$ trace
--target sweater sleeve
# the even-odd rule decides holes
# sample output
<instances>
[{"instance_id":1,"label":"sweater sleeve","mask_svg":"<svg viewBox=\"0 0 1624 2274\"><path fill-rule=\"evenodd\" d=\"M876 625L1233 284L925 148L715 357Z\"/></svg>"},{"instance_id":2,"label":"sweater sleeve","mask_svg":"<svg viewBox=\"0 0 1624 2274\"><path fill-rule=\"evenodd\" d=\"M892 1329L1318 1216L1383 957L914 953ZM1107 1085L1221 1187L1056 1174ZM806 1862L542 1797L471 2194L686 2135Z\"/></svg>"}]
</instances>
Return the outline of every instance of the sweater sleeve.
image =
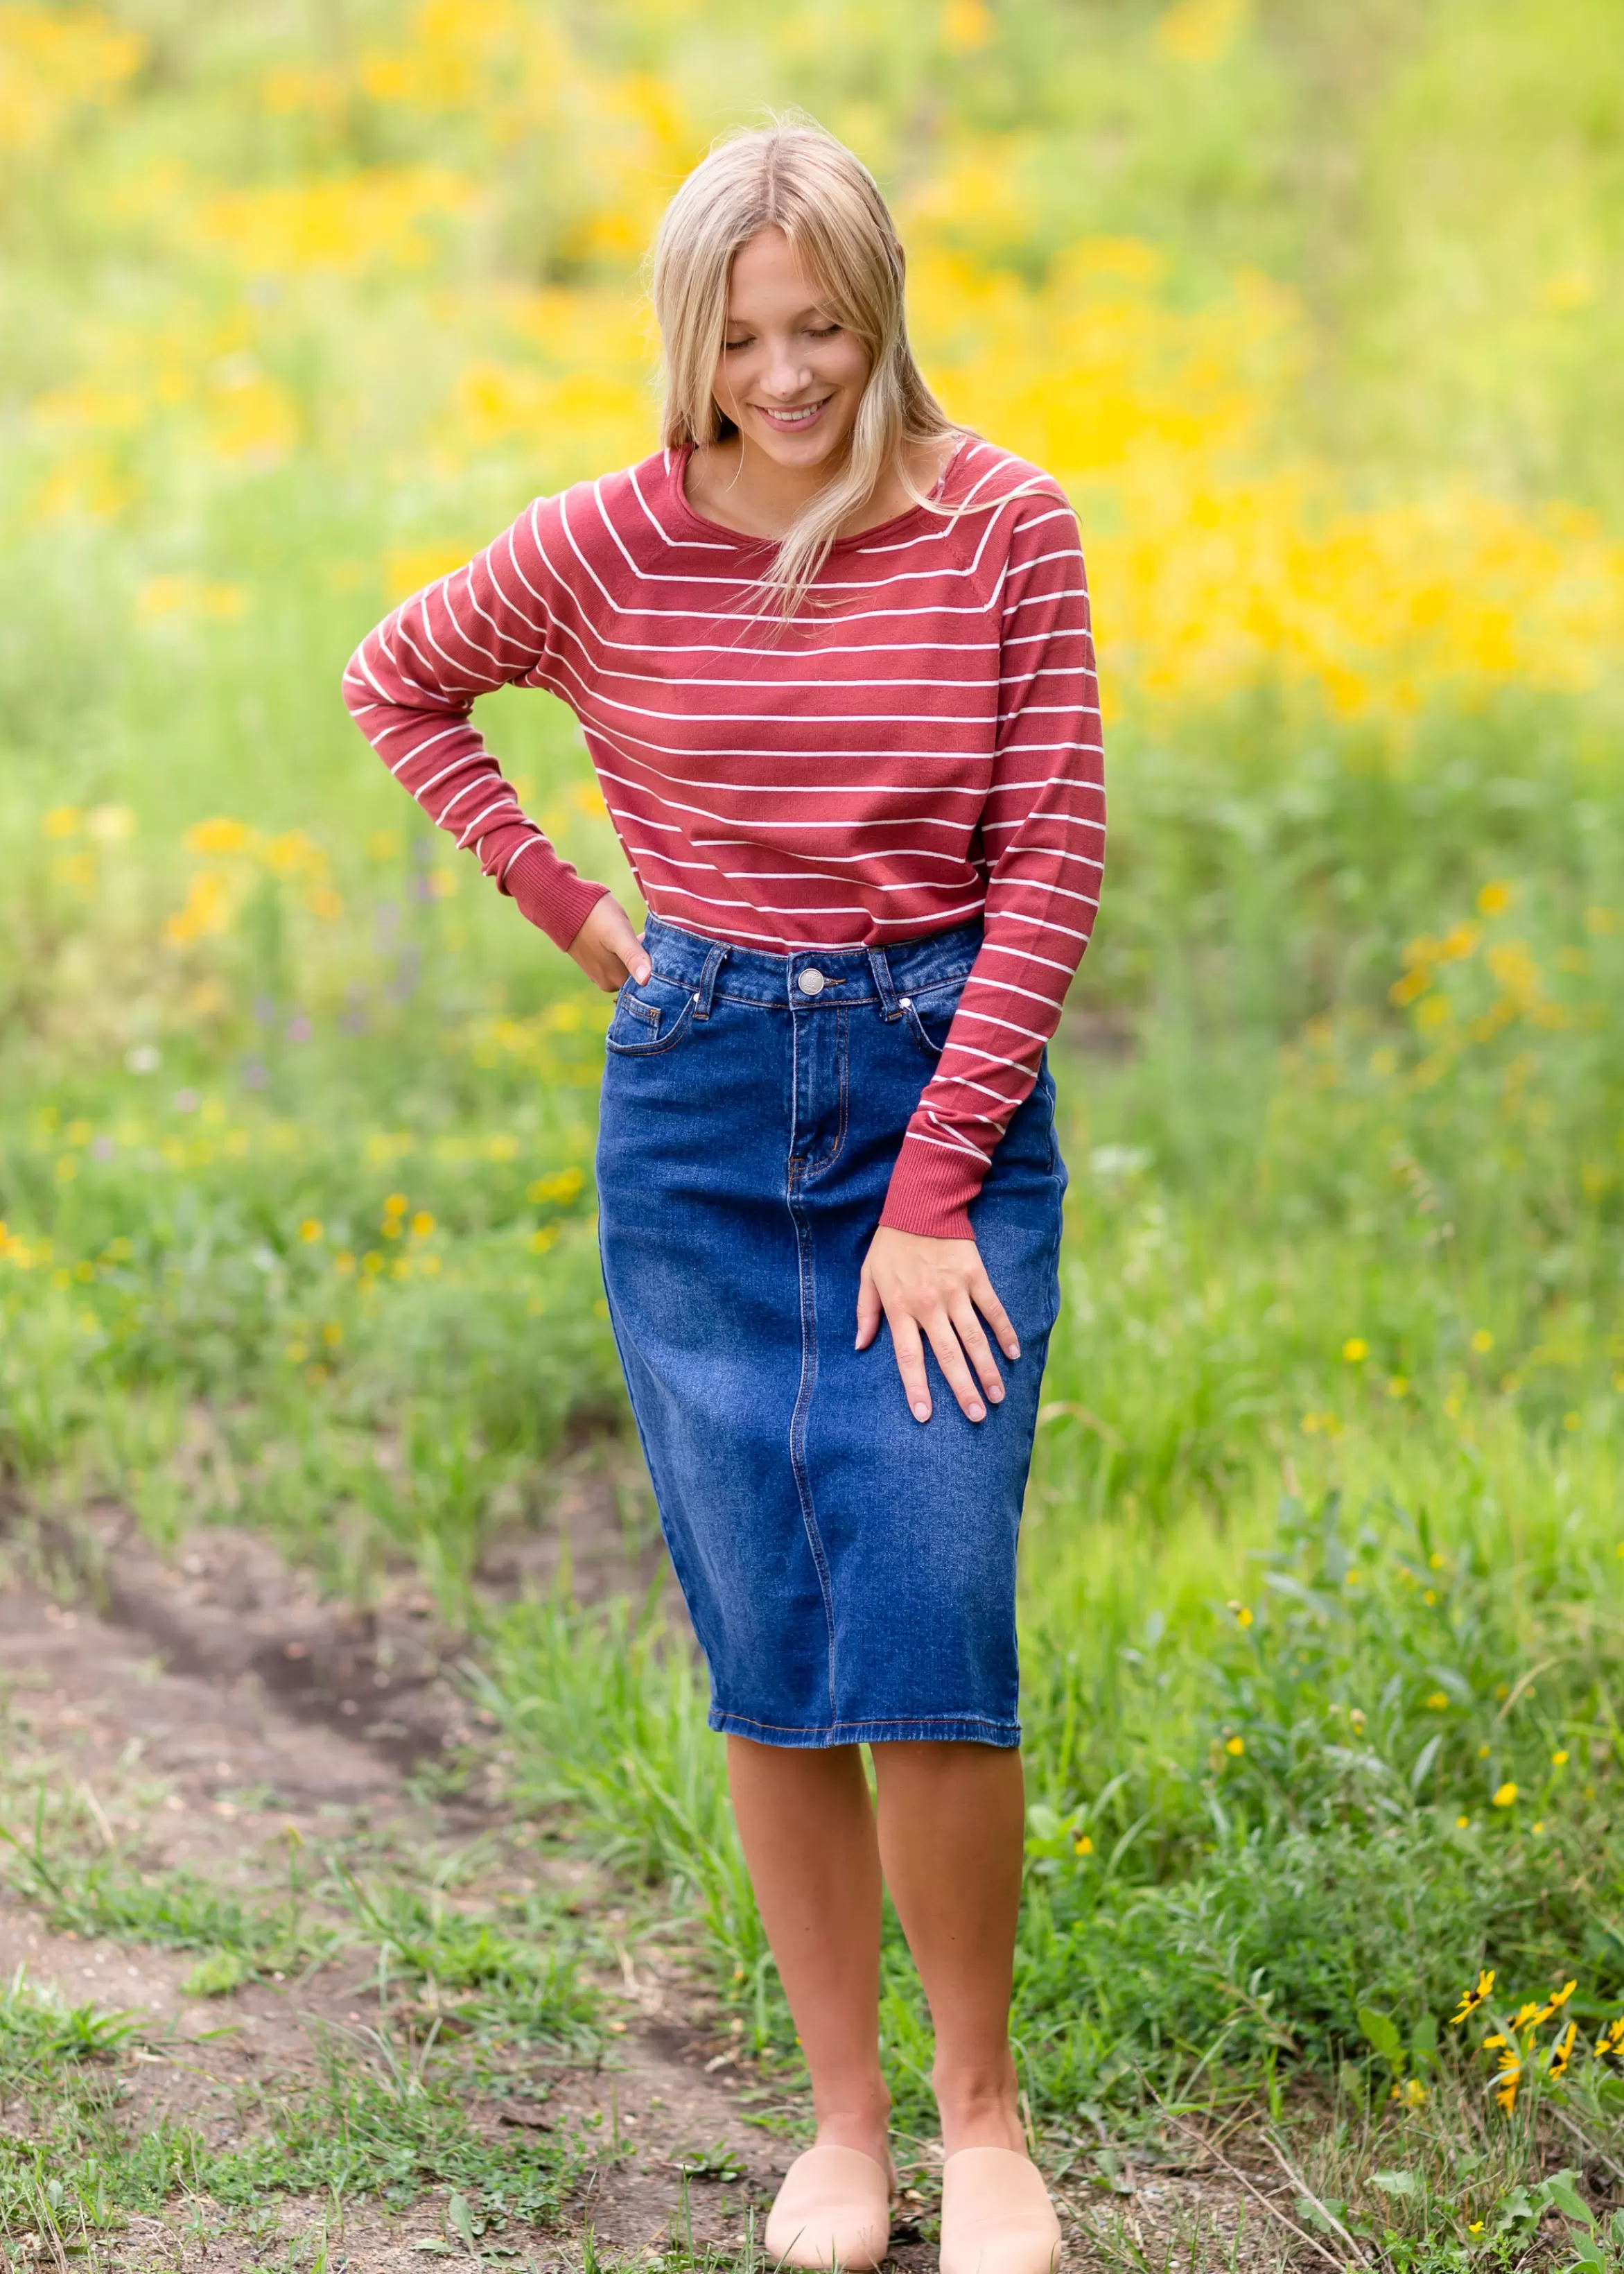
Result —
<instances>
[{"instance_id":1,"label":"sweater sleeve","mask_svg":"<svg viewBox=\"0 0 1624 2274\"><path fill-rule=\"evenodd\" d=\"M936 1238L974 1238L968 1209L980 1190L999 1139L1032 1088L1094 923L1102 872L1105 816L1101 712L1084 563L1072 508L1055 492L1032 497L1012 534L1002 606L999 720L993 773L980 825L986 886L983 938L948 1031L937 1069L923 1090L893 1168L881 1223Z\"/></svg>"},{"instance_id":2,"label":"sweater sleeve","mask_svg":"<svg viewBox=\"0 0 1624 2274\"><path fill-rule=\"evenodd\" d=\"M530 819L470 719L476 697L526 678L545 658L551 618L546 592L553 579L543 552L537 518L547 501L539 499L470 561L402 601L357 646L343 675L342 697L352 717L388 768L460 847L471 847L484 872L560 948L567 949L606 886L584 880Z\"/></svg>"}]
</instances>

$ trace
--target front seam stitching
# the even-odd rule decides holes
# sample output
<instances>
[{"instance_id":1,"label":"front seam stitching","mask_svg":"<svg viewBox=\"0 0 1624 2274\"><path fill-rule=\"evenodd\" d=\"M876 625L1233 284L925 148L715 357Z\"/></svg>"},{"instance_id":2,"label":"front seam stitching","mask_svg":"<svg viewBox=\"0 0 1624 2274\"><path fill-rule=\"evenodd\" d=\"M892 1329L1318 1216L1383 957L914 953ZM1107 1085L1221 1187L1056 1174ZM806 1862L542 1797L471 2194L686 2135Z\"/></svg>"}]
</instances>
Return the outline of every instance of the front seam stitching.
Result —
<instances>
[{"instance_id":1,"label":"front seam stitching","mask_svg":"<svg viewBox=\"0 0 1624 2274\"><path fill-rule=\"evenodd\" d=\"M792 1104L791 1153L786 1166L786 1201L796 1236L802 1350L801 1377L789 1428L791 1458L805 1530L819 1581L826 1622L828 1693L832 1712L835 1701L835 1630L831 1581L813 1503L805 1457L806 1432L816 1370L816 1288L808 1225L796 1195L801 1165L794 1156L800 1099L800 1028L792 1020Z\"/></svg>"}]
</instances>

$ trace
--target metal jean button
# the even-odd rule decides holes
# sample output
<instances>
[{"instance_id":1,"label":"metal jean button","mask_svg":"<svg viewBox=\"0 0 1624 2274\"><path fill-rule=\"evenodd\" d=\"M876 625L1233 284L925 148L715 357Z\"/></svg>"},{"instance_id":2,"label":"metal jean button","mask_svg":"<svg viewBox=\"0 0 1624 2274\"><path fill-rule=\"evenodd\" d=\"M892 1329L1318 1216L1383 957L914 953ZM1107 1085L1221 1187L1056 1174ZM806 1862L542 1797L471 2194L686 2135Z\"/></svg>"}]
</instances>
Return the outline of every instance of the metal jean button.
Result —
<instances>
[{"instance_id":1,"label":"metal jean button","mask_svg":"<svg viewBox=\"0 0 1624 2274\"><path fill-rule=\"evenodd\" d=\"M816 968L804 968L799 975L798 983L801 991L809 996L815 996L823 990L826 983L824 975Z\"/></svg>"}]
</instances>

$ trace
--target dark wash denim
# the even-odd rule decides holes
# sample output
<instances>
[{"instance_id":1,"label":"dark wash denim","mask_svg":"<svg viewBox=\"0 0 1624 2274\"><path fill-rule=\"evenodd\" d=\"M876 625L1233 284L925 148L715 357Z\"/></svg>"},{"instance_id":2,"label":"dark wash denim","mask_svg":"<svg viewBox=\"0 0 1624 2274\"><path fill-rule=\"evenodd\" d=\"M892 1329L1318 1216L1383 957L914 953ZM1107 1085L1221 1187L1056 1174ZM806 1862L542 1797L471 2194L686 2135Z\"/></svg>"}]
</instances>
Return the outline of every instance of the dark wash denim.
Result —
<instances>
[{"instance_id":1,"label":"dark wash denim","mask_svg":"<svg viewBox=\"0 0 1624 2274\"><path fill-rule=\"evenodd\" d=\"M979 1425L967 1420L930 1358L934 1414L924 1425L911 1416L886 1328L863 1353L853 1349L859 1276L904 1132L934 1065L981 939L979 922L890 948L770 953L724 944L650 917L643 935L653 975L621 989L608 1032L598 1158L600 1248L612 1320L669 1551L711 1675L710 1727L787 1747L936 1738L1019 1743L1015 1551L1049 1337L1056 1315L1064 1168L1056 1148L1049 1064L1008 1127L971 1216L984 1262L1020 1338L1021 1359L1000 1361L1008 1395Z\"/></svg>"}]
</instances>

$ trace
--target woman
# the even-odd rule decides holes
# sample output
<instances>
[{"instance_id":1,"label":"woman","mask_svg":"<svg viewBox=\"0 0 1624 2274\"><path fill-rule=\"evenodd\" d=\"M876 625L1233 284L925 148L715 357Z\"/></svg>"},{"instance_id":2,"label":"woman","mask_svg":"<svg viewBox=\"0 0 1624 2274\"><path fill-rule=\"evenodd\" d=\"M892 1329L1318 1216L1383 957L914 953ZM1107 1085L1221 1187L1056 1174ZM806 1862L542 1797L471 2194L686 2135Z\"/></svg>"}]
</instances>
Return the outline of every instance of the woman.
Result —
<instances>
[{"instance_id":1,"label":"woman","mask_svg":"<svg viewBox=\"0 0 1624 2274\"><path fill-rule=\"evenodd\" d=\"M894 2179L876 2027L883 1877L929 1998L944 2154L942 2262L947 2274L1049 2274L1060 2229L1026 2145L1007 2028L1024 1840L1014 1614L1016 1539L1056 1289L1064 1183L1045 1051L1096 908L1104 824L1098 702L1082 561L1071 508L1049 477L948 421L914 364L903 321L903 252L874 180L847 149L808 124L780 124L725 139L682 184L661 223L652 282L666 362L663 449L635 466L535 502L472 561L399 605L352 657L344 697L385 763L528 917L617 1000L608 1031L598 1162L602 1260L613 1322L673 1562L708 1663L741 1841L812 2080L817 2143L792 2164L765 2230L768 2253L793 2265L873 2267L885 2254ZM605 887L582 879L523 811L469 719L474 697L505 682L545 687L575 709L650 917L640 937Z\"/></svg>"}]
</instances>

